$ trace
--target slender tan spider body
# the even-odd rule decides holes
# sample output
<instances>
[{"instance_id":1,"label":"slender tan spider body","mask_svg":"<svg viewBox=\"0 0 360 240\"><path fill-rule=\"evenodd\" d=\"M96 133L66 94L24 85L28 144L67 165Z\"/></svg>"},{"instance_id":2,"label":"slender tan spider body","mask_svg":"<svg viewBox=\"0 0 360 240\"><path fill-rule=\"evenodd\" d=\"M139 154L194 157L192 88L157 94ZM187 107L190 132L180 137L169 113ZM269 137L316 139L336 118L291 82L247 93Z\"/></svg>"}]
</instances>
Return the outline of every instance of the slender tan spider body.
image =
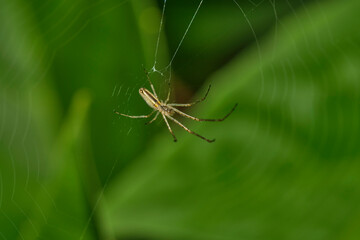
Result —
<instances>
[{"instance_id":1,"label":"slender tan spider body","mask_svg":"<svg viewBox=\"0 0 360 240\"><path fill-rule=\"evenodd\" d=\"M146 103L152 108L167 116L171 116L175 114L175 111L170 108L164 103L157 99L148 89L144 88L140 88L139 91L139 93Z\"/></svg>"},{"instance_id":2,"label":"slender tan spider body","mask_svg":"<svg viewBox=\"0 0 360 240\"><path fill-rule=\"evenodd\" d=\"M175 114L177 114L190 119L197 121L222 121L226 119L236 108L237 104L233 107L231 111L221 119L200 119L189 115L179 110L174 107L189 107L205 100L209 92L211 85L209 87L204 97L203 98L192 103L185 104L173 103L168 103L170 96L170 90L169 90L167 98L164 102L159 100L155 91L154 87L149 78L148 74L146 74L151 87L153 93L145 88L140 88L139 93L144 100L153 110L149 115L132 116L124 114L114 111L115 113L126 117L133 118L147 118L151 116L155 112L157 112L154 118L150 121L144 124L149 124L156 120L159 114L161 114L169 130L172 135L175 142L178 141L174 134L167 120L170 119L188 132L192 134L205 140L210 143L215 141L215 139L210 140L192 131L186 127L172 116Z\"/></svg>"}]
</instances>

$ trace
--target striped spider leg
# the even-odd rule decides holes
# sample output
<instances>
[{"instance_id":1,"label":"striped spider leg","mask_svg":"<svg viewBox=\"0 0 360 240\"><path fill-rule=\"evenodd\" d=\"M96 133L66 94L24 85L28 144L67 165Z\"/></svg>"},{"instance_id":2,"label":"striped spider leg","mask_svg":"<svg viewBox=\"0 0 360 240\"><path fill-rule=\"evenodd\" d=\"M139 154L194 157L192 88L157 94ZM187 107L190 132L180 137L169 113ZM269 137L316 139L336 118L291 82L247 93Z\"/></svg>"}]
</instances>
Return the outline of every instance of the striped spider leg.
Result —
<instances>
[{"instance_id":1,"label":"striped spider leg","mask_svg":"<svg viewBox=\"0 0 360 240\"><path fill-rule=\"evenodd\" d=\"M147 73L146 74L149 82L153 93L148 90L144 88L139 88L139 93L144 100L153 110L150 114L146 115L134 116L124 114L114 111L116 114L127 117L132 118L149 118L153 113L157 111L157 112L154 118L145 124L149 124L156 120L160 113L161 114L167 126L169 131L173 137L175 143L177 139L170 126L168 120L169 119L184 129L188 132L210 143L215 141L215 139L208 139L196 133L189 129L180 122L173 117L174 114L178 114L182 116L199 122L204 121L213 121L211 122L219 121L219 122L224 120L234 111L237 106L237 104L233 107L229 113L222 118L218 119L202 119L191 116L177 109L176 107L189 107L194 105L205 100L209 92L211 85L209 87L204 97L194 102L185 104L173 103L168 103L170 96L170 87L169 92L167 98L165 102L160 101L158 98L153 85Z\"/></svg>"}]
</instances>

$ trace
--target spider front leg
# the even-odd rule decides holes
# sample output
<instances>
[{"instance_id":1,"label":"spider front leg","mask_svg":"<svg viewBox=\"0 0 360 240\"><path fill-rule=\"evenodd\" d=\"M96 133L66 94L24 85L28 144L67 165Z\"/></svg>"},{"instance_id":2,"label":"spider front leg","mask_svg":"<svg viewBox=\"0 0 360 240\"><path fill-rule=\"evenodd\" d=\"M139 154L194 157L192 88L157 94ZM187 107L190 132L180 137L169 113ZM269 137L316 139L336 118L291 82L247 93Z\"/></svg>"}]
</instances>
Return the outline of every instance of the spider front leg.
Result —
<instances>
[{"instance_id":1,"label":"spider front leg","mask_svg":"<svg viewBox=\"0 0 360 240\"><path fill-rule=\"evenodd\" d=\"M168 86L169 88L167 97L165 101L165 104L167 104L170 99L171 91L170 81L169 83L168 81Z\"/></svg>"},{"instance_id":2,"label":"spider front leg","mask_svg":"<svg viewBox=\"0 0 360 240\"><path fill-rule=\"evenodd\" d=\"M120 113L114 110L114 113L119 115L131 118L147 118L151 116L155 111L155 110L150 113L151 114L145 115L133 116Z\"/></svg>"},{"instance_id":3,"label":"spider front leg","mask_svg":"<svg viewBox=\"0 0 360 240\"><path fill-rule=\"evenodd\" d=\"M177 139L174 134L166 118L164 114L162 114L162 115L167 126L169 131L173 137L174 138L174 142L177 142Z\"/></svg>"},{"instance_id":4,"label":"spider front leg","mask_svg":"<svg viewBox=\"0 0 360 240\"><path fill-rule=\"evenodd\" d=\"M191 116L175 108L170 106L171 109L175 112L184 117L197 121L221 121L225 120L228 116L230 116L237 106L239 104L235 104L234 106L229 113L222 118L220 119L202 119Z\"/></svg>"},{"instance_id":5,"label":"spider front leg","mask_svg":"<svg viewBox=\"0 0 360 240\"><path fill-rule=\"evenodd\" d=\"M143 68L143 69L146 75L148 81L150 85L154 95L155 95L156 98L158 98L156 93L155 90L155 89L151 81L148 73L144 67Z\"/></svg>"},{"instance_id":6,"label":"spider front leg","mask_svg":"<svg viewBox=\"0 0 360 240\"><path fill-rule=\"evenodd\" d=\"M172 103L168 104L169 106L180 107L189 107L201 102L205 100L206 99L211 87L211 84L210 84L206 93L204 97L194 102L185 104Z\"/></svg>"}]
</instances>

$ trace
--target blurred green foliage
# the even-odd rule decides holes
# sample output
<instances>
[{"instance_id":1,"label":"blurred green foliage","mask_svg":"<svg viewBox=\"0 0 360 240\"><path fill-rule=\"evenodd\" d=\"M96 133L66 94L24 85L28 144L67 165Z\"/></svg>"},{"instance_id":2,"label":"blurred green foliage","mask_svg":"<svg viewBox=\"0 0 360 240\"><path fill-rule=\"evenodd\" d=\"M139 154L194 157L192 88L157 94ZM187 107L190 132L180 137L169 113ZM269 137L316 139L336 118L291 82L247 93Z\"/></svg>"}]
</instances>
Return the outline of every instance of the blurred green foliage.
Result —
<instances>
[{"instance_id":1,"label":"blurred green foliage","mask_svg":"<svg viewBox=\"0 0 360 240\"><path fill-rule=\"evenodd\" d=\"M230 118L221 123L198 123L180 119L191 129L217 141L210 144L174 126L179 142L174 144L162 120L147 127L142 120L121 118L113 114L114 109L129 114L144 114L150 111L137 92L139 87L148 87L142 66L149 70L153 65L163 1L107 0L80 1L0 0L0 237L4 239L242 239L360 239L360 177L360 113L359 109L360 87L360 38L358 14L359 1L258 1L238 1L241 9L232 1L205 0L181 46L179 44L199 2L167 0L164 31L161 35L156 63L159 69L167 65L179 48L169 71L164 76L154 73L150 75L161 95L165 94L170 73L174 100L182 102L201 96L211 81L212 88L207 101L189 111L193 115L210 118L224 115L236 102L240 105Z\"/></svg>"}]
</instances>

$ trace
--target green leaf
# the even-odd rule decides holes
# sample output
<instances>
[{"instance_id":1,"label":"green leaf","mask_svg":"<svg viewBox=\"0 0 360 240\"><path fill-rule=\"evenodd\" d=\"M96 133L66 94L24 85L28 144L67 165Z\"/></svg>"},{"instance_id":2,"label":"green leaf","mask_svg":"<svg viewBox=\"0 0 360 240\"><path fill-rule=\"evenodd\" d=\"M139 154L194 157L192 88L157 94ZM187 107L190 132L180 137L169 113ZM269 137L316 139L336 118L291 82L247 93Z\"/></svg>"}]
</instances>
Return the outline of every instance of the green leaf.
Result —
<instances>
[{"instance_id":1,"label":"green leaf","mask_svg":"<svg viewBox=\"0 0 360 240\"><path fill-rule=\"evenodd\" d=\"M222 116L238 101L239 106L232 116L223 123L195 123L183 120L191 129L209 138L216 137L217 142L210 144L175 127L173 128L180 142L174 144L169 133L165 132L151 142L151 147L134 163L130 169L110 185L106 191L106 201L102 203L103 221L108 231L120 238L188 239L357 239L360 235L358 224L360 220L360 210L358 206L360 199L359 179L360 161L359 94L360 58L360 34L356 21L360 4L355 0L345 2L327 2L308 4L302 11L280 20L276 37L270 34L269 39L238 57L211 78L213 88L208 100L196 109L191 114L206 117Z\"/></svg>"},{"instance_id":2,"label":"green leaf","mask_svg":"<svg viewBox=\"0 0 360 240\"><path fill-rule=\"evenodd\" d=\"M0 192L0 236L5 239L79 239L80 235L85 239L93 239L95 235L93 229L88 227L89 215L85 197L83 193L81 177L77 168L77 164L81 165L83 144L86 130L87 114L90 102L90 97L87 91L78 91L75 95L71 110L64 123L60 124L60 106L55 92L52 86L49 71L50 58L43 44L31 11L28 5L24 5L21 1L2 1L0 11L0 22L1 42L0 47L2 54L0 65Z\"/></svg>"},{"instance_id":3,"label":"green leaf","mask_svg":"<svg viewBox=\"0 0 360 240\"><path fill-rule=\"evenodd\" d=\"M110 169L114 170L114 175L125 167L129 160L138 155L146 143L145 137L138 138L145 125L131 125L130 121L114 114L113 110L140 112L147 109L141 98L136 98L138 87L147 80L141 65L150 65L152 53L144 53L144 49L150 49L146 44L155 46L157 32L145 32L147 25L158 21L158 14L144 16L141 21L137 18L147 9L154 9L154 1L134 3L127 1L79 1L5 0L0 2L0 194L0 237L7 239L91 239L102 236L102 231L94 220L97 201L101 196L101 187L108 179ZM158 58L160 62L166 57L165 44L161 44ZM134 134L126 135L132 129ZM118 140L128 144L118 144ZM131 108L127 105L132 99ZM119 160L120 154L126 157ZM141 30L140 24L145 24ZM90 112L90 98L92 103Z\"/></svg>"}]
</instances>

